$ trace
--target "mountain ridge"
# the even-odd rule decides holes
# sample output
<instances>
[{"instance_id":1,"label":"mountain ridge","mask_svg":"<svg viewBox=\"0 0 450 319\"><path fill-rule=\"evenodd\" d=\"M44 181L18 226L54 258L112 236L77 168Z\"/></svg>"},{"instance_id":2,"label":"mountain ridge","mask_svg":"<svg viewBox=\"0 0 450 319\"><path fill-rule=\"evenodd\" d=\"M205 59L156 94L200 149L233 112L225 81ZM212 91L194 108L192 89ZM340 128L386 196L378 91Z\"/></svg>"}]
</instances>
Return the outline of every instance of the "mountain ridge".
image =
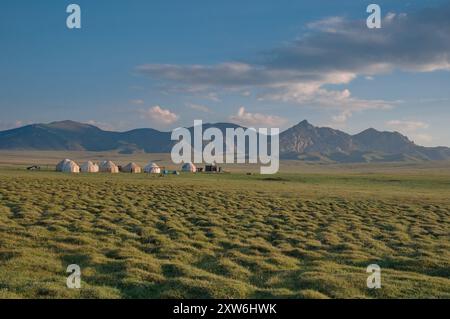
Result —
<instances>
[{"instance_id":1,"label":"mountain ridge","mask_svg":"<svg viewBox=\"0 0 450 319\"><path fill-rule=\"evenodd\" d=\"M369 128L357 134L352 135L345 132L327 127L317 127L305 120L280 133L280 158L285 159L295 159L309 161L344 162L421 161L450 159L450 148L444 147L426 147L417 145L407 137L398 132L379 131L373 128ZM176 142L171 140L171 132L165 132L150 128L137 128L129 131L119 132L102 130L96 126L69 120L47 123L32 124L10 130L0 131L0 150L12 150L109 151L116 150L127 155L135 152L156 153L166 153L171 151L172 147ZM233 128L242 127L236 124L220 122L222 123L205 123L202 128L217 127L224 133L227 127ZM193 127L188 128L192 133Z\"/></svg>"}]
</instances>

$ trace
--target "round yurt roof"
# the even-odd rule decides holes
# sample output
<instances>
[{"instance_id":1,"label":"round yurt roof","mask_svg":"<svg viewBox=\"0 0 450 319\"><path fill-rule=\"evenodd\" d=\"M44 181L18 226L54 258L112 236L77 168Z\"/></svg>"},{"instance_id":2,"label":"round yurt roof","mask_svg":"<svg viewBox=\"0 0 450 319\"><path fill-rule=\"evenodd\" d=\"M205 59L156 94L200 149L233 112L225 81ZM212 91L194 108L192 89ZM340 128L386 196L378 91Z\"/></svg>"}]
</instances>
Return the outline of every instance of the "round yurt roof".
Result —
<instances>
[{"instance_id":1,"label":"round yurt roof","mask_svg":"<svg viewBox=\"0 0 450 319\"><path fill-rule=\"evenodd\" d=\"M141 170L141 167L135 163L133 162L132 162L128 164L121 169L126 172L139 171Z\"/></svg>"},{"instance_id":2,"label":"round yurt roof","mask_svg":"<svg viewBox=\"0 0 450 319\"><path fill-rule=\"evenodd\" d=\"M149 164L144 167L147 168L159 168L159 167L156 163L152 162L149 163Z\"/></svg>"},{"instance_id":3,"label":"round yurt roof","mask_svg":"<svg viewBox=\"0 0 450 319\"><path fill-rule=\"evenodd\" d=\"M88 161L84 163L79 167L91 167L95 165L92 161Z\"/></svg>"},{"instance_id":4,"label":"round yurt roof","mask_svg":"<svg viewBox=\"0 0 450 319\"><path fill-rule=\"evenodd\" d=\"M100 165L100 171L107 172L111 172L115 173L118 172L118 166L111 161L103 161Z\"/></svg>"},{"instance_id":5,"label":"round yurt roof","mask_svg":"<svg viewBox=\"0 0 450 319\"><path fill-rule=\"evenodd\" d=\"M149 173L153 172L158 173L160 172L160 168L156 163L150 162L149 164L144 167L144 171L148 173Z\"/></svg>"},{"instance_id":6,"label":"round yurt roof","mask_svg":"<svg viewBox=\"0 0 450 319\"><path fill-rule=\"evenodd\" d=\"M65 162L62 168L62 172L80 173L80 168L76 162L70 160Z\"/></svg>"},{"instance_id":7,"label":"round yurt roof","mask_svg":"<svg viewBox=\"0 0 450 319\"><path fill-rule=\"evenodd\" d=\"M117 167L117 165L111 161L102 161L100 165L100 167L105 168Z\"/></svg>"},{"instance_id":8,"label":"round yurt roof","mask_svg":"<svg viewBox=\"0 0 450 319\"><path fill-rule=\"evenodd\" d=\"M123 168L140 168L140 166L133 162L132 162L128 164Z\"/></svg>"},{"instance_id":9,"label":"round yurt roof","mask_svg":"<svg viewBox=\"0 0 450 319\"><path fill-rule=\"evenodd\" d=\"M56 166L56 170L58 171L62 171L63 168L65 164L69 163L71 160L66 158L66 159L63 160L59 162Z\"/></svg>"},{"instance_id":10,"label":"round yurt roof","mask_svg":"<svg viewBox=\"0 0 450 319\"><path fill-rule=\"evenodd\" d=\"M91 161L87 161L80 166L80 170L83 172L98 172L99 170L99 168L97 164L95 164Z\"/></svg>"},{"instance_id":11,"label":"round yurt roof","mask_svg":"<svg viewBox=\"0 0 450 319\"><path fill-rule=\"evenodd\" d=\"M196 166L192 163L186 163L182 165L182 170L185 171L194 171L196 170Z\"/></svg>"}]
</instances>

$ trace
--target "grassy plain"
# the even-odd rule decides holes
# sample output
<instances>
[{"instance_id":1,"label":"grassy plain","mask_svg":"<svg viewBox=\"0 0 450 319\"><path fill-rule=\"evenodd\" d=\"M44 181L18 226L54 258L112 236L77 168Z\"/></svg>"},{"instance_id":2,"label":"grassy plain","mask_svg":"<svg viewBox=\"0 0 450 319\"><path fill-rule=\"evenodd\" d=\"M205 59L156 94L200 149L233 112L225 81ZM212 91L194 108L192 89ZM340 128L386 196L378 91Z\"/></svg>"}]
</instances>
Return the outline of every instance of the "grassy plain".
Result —
<instances>
[{"instance_id":1,"label":"grassy plain","mask_svg":"<svg viewBox=\"0 0 450 319\"><path fill-rule=\"evenodd\" d=\"M281 173L274 176L246 175L242 167L231 167L231 174L212 175L202 174L161 177L145 175L118 174L70 175L48 171L30 172L24 170L25 165L37 163L51 167L62 157L81 159L110 157L125 163L131 159L143 165L148 159L166 161L165 155L141 155L134 157L110 154L81 154L0 152L0 298L248 298L450 298L450 163L355 165L311 165L295 162L283 162ZM366 287L366 267L374 262L382 268L382 289L371 290ZM82 272L82 289L76 290L66 288L66 267L70 264L79 264Z\"/></svg>"}]
</instances>

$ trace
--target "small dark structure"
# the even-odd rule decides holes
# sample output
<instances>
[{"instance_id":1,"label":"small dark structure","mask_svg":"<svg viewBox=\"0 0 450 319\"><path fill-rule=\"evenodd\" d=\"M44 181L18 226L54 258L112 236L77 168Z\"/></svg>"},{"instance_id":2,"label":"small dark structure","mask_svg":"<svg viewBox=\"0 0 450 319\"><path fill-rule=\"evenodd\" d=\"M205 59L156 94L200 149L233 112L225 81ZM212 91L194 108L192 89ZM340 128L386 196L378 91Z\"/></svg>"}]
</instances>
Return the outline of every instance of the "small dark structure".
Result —
<instances>
[{"instance_id":1,"label":"small dark structure","mask_svg":"<svg viewBox=\"0 0 450 319\"><path fill-rule=\"evenodd\" d=\"M26 170L33 171L42 169L39 167L41 166L34 165L26 168L28 169Z\"/></svg>"},{"instance_id":2,"label":"small dark structure","mask_svg":"<svg viewBox=\"0 0 450 319\"><path fill-rule=\"evenodd\" d=\"M204 169L201 167L197 167L197 171L198 173L202 173Z\"/></svg>"},{"instance_id":3,"label":"small dark structure","mask_svg":"<svg viewBox=\"0 0 450 319\"><path fill-rule=\"evenodd\" d=\"M218 173L216 172L221 172L221 169L216 165L210 164L212 165L206 165L205 168L205 172L213 172Z\"/></svg>"}]
</instances>

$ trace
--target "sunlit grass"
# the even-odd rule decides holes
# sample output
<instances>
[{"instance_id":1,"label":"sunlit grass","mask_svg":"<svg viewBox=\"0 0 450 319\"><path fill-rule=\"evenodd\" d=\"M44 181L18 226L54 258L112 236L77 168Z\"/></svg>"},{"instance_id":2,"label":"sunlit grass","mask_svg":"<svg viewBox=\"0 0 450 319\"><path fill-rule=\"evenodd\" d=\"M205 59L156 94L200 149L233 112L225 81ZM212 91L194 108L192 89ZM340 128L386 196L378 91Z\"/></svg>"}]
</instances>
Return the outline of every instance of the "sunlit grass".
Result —
<instances>
[{"instance_id":1,"label":"sunlit grass","mask_svg":"<svg viewBox=\"0 0 450 319\"><path fill-rule=\"evenodd\" d=\"M4 170L0 172L0 298L225 298L429 298L450 297L450 180L445 175L385 174L281 174L270 178L259 175L232 174L214 175L188 175L161 177L142 175L66 175L59 173ZM370 290L366 288L366 267L373 262L382 267L382 289ZM82 268L82 290L71 290L66 287L66 266L77 263Z\"/></svg>"}]
</instances>

